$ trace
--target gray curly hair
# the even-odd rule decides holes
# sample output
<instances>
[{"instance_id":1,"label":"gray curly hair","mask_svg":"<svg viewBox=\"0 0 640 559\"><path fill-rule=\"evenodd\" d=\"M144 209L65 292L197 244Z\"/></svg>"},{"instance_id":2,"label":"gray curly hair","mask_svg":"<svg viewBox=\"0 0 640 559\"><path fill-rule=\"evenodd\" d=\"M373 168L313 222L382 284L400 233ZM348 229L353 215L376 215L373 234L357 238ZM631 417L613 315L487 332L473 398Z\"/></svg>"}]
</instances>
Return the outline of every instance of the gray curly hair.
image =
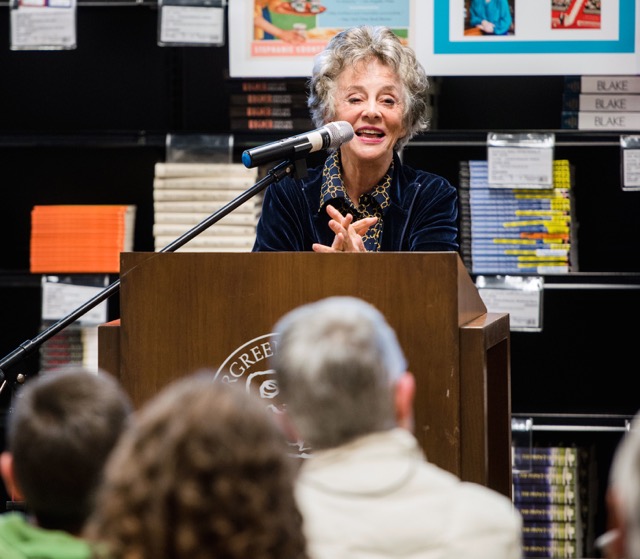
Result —
<instances>
[{"instance_id":1,"label":"gray curly hair","mask_svg":"<svg viewBox=\"0 0 640 559\"><path fill-rule=\"evenodd\" d=\"M394 70L403 84L403 123L407 133L397 141L395 148L398 152L418 132L427 128L429 123L429 106L428 98L429 82L425 72L411 48L403 45L399 38L386 26L357 26L342 31L331 39L326 48L315 57L312 75L308 83L309 95L307 103L314 123L318 128L335 118L335 94L339 75L347 68L366 60L375 59Z\"/></svg>"}]
</instances>

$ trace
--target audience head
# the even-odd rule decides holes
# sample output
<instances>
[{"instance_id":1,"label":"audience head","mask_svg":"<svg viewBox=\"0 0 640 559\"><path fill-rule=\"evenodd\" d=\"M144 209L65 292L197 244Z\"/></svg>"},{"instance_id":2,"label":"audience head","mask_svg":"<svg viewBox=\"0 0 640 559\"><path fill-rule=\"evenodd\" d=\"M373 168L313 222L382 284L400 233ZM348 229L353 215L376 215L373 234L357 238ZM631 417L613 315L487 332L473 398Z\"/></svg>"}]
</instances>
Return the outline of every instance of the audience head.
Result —
<instances>
[{"instance_id":1,"label":"audience head","mask_svg":"<svg viewBox=\"0 0 640 559\"><path fill-rule=\"evenodd\" d=\"M299 436L314 449L332 448L364 435L398 426L410 427L413 392L413 377L406 373L406 361L395 334L381 313L370 304L357 298L340 296L327 298L295 309L283 317L274 328L279 341L273 360L280 396Z\"/></svg>"},{"instance_id":2,"label":"audience head","mask_svg":"<svg viewBox=\"0 0 640 559\"><path fill-rule=\"evenodd\" d=\"M607 557L615 558L640 559L640 413L632 421L630 430L624 436L615 452L610 471L607 499L609 522L613 537L607 547Z\"/></svg>"},{"instance_id":3,"label":"audience head","mask_svg":"<svg viewBox=\"0 0 640 559\"><path fill-rule=\"evenodd\" d=\"M94 373L82 368L68 367L43 373L28 380L16 396L13 409L8 418L7 449L0 458L0 468L9 492L25 502L27 509L35 518L40 527L78 533L92 509L94 494L100 480L105 462L126 424L132 410L129 399L114 378L103 372Z\"/></svg>"},{"instance_id":4,"label":"audience head","mask_svg":"<svg viewBox=\"0 0 640 559\"><path fill-rule=\"evenodd\" d=\"M329 42L326 48L315 57L312 73L309 83L309 93L308 104L314 124L319 127L334 120L336 111L335 107L338 78L343 71L360 63L374 59L393 70L403 86L403 119L406 135L398 140L396 150L400 149L417 133L427 127L429 107L428 96L429 83L425 71L418 61L413 50L403 44L390 28L381 26L366 26L350 27L336 34Z\"/></svg>"},{"instance_id":5,"label":"audience head","mask_svg":"<svg viewBox=\"0 0 640 559\"><path fill-rule=\"evenodd\" d=\"M136 420L122 437L107 466L104 484L99 494L95 513L88 523L85 535L110 559L137 558L160 559L304 559L306 555L300 515L294 501L293 482L295 463L288 455L285 438L275 421L274 416L259 399L247 393L240 385L214 382L212 373L202 371L173 382L146 404L136 416Z\"/></svg>"}]
</instances>

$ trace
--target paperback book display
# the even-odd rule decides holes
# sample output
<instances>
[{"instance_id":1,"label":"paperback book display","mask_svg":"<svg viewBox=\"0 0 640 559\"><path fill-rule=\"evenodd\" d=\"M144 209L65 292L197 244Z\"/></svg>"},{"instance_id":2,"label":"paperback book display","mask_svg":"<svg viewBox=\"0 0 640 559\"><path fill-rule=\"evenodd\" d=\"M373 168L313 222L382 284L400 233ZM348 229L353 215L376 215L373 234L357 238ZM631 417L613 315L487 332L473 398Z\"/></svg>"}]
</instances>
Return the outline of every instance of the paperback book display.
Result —
<instances>
[{"instance_id":1,"label":"paperback book display","mask_svg":"<svg viewBox=\"0 0 640 559\"><path fill-rule=\"evenodd\" d=\"M307 104L308 95L306 78L256 79L228 79L230 130L236 132L282 131L301 133L317 128L312 122ZM430 78L430 86L427 101L429 107L428 118L430 130L437 129L437 111L436 104L439 87L438 78Z\"/></svg>"},{"instance_id":2,"label":"paperback book display","mask_svg":"<svg viewBox=\"0 0 640 559\"><path fill-rule=\"evenodd\" d=\"M45 371L72 363L80 363L90 371L98 371L98 326L108 320L107 302L103 302L85 313L63 329L43 342L39 349L40 370ZM41 331L48 329L56 322L66 317L109 285L109 274L78 274L50 275L46 274L41 277L42 293Z\"/></svg>"},{"instance_id":3,"label":"paperback book display","mask_svg":"<svg viewBox=\"0 0 640 559\"><path fill-rule=\"evenodd\" d=\"M584 557L586 537L591 531L592 518L589 514L590 490L591 485L589 453L585 448L553 446L549 447L516 447L512 448L513 464L513 500L523 519L523 557L570 559Z\"/></svg>"},{"instance_id":4,"label":"paperback book display","mask_svg":"<svg viewBox=\"0 0 640 559\"><path fill-rule=\"evenodd\" d=\"M89 370L98 371L98 331L97 326L82 326L72 325L62 330L43 343L40 349L40 372L48 371L69 364L76 364L80 363ZM43 330L51 326L52 322L45 322L41 325Z\"/></svg>"},{"instance_id":5,"label":"paperback book display","mask_svg":"<svg viewBox=\"0 0 640 559\"><path fill-rule=\"evenodd\" d=\"M640 76L565 76L561 128L597 131L627 131L640 130Z\"/></svg>"},{"instance_id":6,"label":"paperback book display","mask_svg":"<svg viewBox=\"0 0 640 559\"><path fill-rule=\"evenodd\" d=\"M554 160L553 189L491 188L488 182L488 164L486 160L460 161L459 189L461 256L469 272L473 274L506 274L523 273L546 274L562 274L577 270L577 264L572 245L573 230L572 225L572 172L568 160Z\"/></svg>"},{"instance_id":7,"label":"paperback book display","mask_svg":"<svg viewBox=\"0 0 640 559\"><path fill-rule=\"evenodd\" d=\"M258 168L248 169L241 164L228 163L156 163L153 194L154 204L154 221L153 230L155 251L159 251L252 187L258 181ZM250 252L255 241L256 225L261 211L262 195L258 194L176 250L194 252Z\"/></svg>"},{"instance_id":8,"label":"paperback book display","mask_svg":"<svg viewBox=\"0 0 640 559\"><path fill-rule=\"evenodd\" d=\"M120 253L133 250L133 241L136 207L131 205L52 205L50 206L35 206L31 213L30 268L31 273L119 273Z\"/></svg>"},{"instance_id":9,"label":"paperback book display","mask_svg":"<svg viewBox=\"0 0 640 559\"><path fill-rule=\"evenodd\" d=\"M301 78L281 79L247 79L229 79L228 83L230 104L229 109L231 131L240 132L276 131L303 132L314 129L307 106L306 80Z\"/></svg>"}]
</instances>

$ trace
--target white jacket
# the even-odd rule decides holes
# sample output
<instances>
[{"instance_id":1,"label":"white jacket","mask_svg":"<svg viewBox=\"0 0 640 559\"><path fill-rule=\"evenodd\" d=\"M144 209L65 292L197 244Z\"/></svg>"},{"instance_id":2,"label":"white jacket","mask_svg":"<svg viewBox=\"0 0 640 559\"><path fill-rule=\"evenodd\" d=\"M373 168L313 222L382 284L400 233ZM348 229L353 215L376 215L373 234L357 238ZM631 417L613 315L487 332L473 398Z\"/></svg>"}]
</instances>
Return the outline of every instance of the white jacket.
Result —
<instances>
[{"instance_id":1,"label":"white jacket","mask_svg":"<svg viewBox=\"0 0 640 559\"><path fill-rule=\"evenodd\" d=\"M336 449L315 452L302 464L295 493L302 513L311 559L376 559L387 558L420 559L518 559L522 557L521 537L522 519L508 498L479 484L462 482L454 475L426 461L416 439L405 429L395 429L363 437Z\"/></svg>"}]
</instances>

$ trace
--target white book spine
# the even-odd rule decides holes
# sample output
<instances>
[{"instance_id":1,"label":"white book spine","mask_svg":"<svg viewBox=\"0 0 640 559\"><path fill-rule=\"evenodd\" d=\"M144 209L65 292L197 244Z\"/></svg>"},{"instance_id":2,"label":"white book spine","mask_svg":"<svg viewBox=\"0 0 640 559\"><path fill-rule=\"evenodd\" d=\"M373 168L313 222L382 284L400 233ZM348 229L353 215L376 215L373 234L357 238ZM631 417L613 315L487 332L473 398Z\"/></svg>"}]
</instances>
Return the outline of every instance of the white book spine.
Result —
<instances>
[{"instance_id":1,"label":"white book spine","mask_svg":"<svg viewBox=\"0 0 640 559\"><path fill-rule=\"evenodd\" d=\"M209 227L200 233L199 236L235 236L240 235L247 236L255 236L255 226L229 225L223 225L222 221ZM156 223L153 227L153 236L162 236L171 235L177 237L187 232L190 228L185 228L181 225L161 224Z\"/></svg>"},{"instance_id":2,"label":"white book spine","mask_svg":"<svg viewBox=\"0 0 640 559\"><path fill-rule=\"evenodd\" d=\"M154 188L159 189L199 189L246 190L252 187L255 183L252 177L186 177L164 178L154 178Z\"/></svg>"},{"instance_id":3,"label":"white book spine","mask_svg":"<svg viewBox=\"0 0 640 559\"><path fill-rule=\"evenodd\" d=\"M640 93L640 76L581 76L581 93L598 93L617 94Z\"/></svg>"},{"instance_id":4,"label":"white book spine","mask_svg":"<svg viewBox=\"0 0 640 559\"><path fill-rule=\"evenodd\" d=\"M250 177L257 180L257 168L248 169L241 164L229 163L181 163L159 162L155 164L155 173L156 177L170 177L211 176L222 177L239 176Z\"/></svg>"},{"instance_id":5,"label":"white book spine","mask_svg":"<svg viewBox=\"0 0 640 559\"><path fill-rule=\"evenodd\" d=\"M636 95L609 95L587 94L580 94L579 99L579 107L581 111L623 112L629 112L640 111L640 94Z\"/></svg>"},{"instance_id":6,"label":"white book spine","mask_svg":"<svg viewBox=\"0 0 640 559\"><path fill-rule=\"evenodd\" d=\"M229 202L219 202L207 200L193 201L177 201L173 200L169 201L156 201L154 203L154 213L164 212L211 213L217 211L226 205ZM253 200L249 200L234 210L234 213L250 213L254 216L256 211L260 211L261 207L261 202Z\"/></svg>"},{"instance_id":7,"label":"white book spine","mask_svg":"<svg viewBox=\"0 0 640 559\"><path fill-rule=\"evenodd\" d=\"M230 235L225 236L198 236L190 240L186 245L215 248L219 247L238 248L251 248L255 240L255 235L240 235L236 236ZM174 236L155 236L155 244L158 246L167 246L176 240Z\"/></svg>"},{"instance_id":8,"label":"white book spine","mask_svg":"<svg viewBox=\"0 0 640 559\"><path fill-rule=\"evenodd\" d=\"M235 253L240 252L246 253L247 252L252 252L251 247L217 247L213 248L207 247L201 247L190 245L188 243L176 250L175 252L195 252L210 253L214 252L227 253L231 252ZM154 251L159 252L165 247L161 246L156 246Z\"/></svg>"},{"instance_id":9,"label":"white book spine","mask_svg":"<svg viewBox=\"0 0 640 559\"><path fill-rule=\"evenodd\" d=\"M157 212L154 216L154 222L157 224L170 224L179 225L183 227L195 226L210 216L210 213L169 212ZM234 211L221 219L219 223L234 225L255 225L259 216L259 212L255 211Z\"/></svg>"},{"instance_id":10,"label":"white book spine","mask_svg":"<svg viewBox=\"0 0 640 559\"><path fill-rule=\"evenodd\" d=\"M583 130L619 130L623 131L636 130L640 130L640 112L636 113L632 112L619 113L601 112L588 112L580 111L578 114L578 129Z\"/></svg>"},{"instance_id":11,"label":"white book spine","mask_svg":"<svg viewBox=\"0 0 640 559\"><path fill-rule=\"evenodd\" d=\"M157 201L169 201L173 200L178 201L231 201L245 192L242 190L208 190L186 189L160 189L153 192L153 199Z\"/></svg>"}]
</instances>

